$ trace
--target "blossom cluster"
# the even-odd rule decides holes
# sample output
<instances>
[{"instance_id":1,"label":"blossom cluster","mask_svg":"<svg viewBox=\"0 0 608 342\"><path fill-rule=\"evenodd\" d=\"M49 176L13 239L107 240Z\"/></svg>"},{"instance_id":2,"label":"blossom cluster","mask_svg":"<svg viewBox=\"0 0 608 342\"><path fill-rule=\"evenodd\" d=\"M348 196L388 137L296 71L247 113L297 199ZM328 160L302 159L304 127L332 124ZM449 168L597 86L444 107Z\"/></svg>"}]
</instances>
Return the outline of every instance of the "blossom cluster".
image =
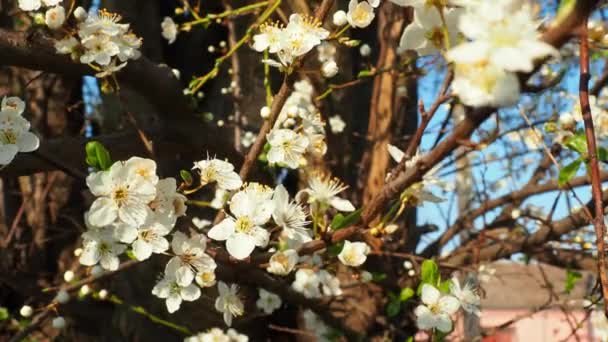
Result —
<instances>
[{"instance_id":1,"label":"blossom cluster","mask_svg":"<svg viewBox=\"0 0 608 342\"><path fill-rule=\"evenodd\" d=\"M87 176L87 184L92 194L97 197L84 217L88 229L83 235L83 251L79 259L83 265L92 266L100 263L105 270L116 270L119 264L118 256L126 250L127 245L131 245L134 257L139 260L145 260L153 254L163 253L170 247L165 237L170 233L178 217L185 214L185 196L176 192L176 180L172 178L159 179L156 173L156 163L152 160L132 156L129 160L116 162L107 170L95 172Z\"/></svg>"},{"instance_id":2,"label":"blossom cluster","mask_svg":"<svg viewBox=\"0 0 608 342\"><path fill-rule=\"evenodd\" d=\"M267 136L267 141L270 148L267 153L268 164L283 166L295 169L306 164L306 155L315 156L323 156L327 150L325 131L325 123L313 103L313 87L308 81L304 80L295 83L293 92L288 98L279 115L272 130Z\"/></svg>"},{"instance_id":3,"label":"blossom cluster","mask_svg":"<svg viewBox=\"0 0 608 342\"><path fill-rule=\"evenodd\" d=\"M260 33L253 37L254 42L252 47L257 51L262 52L266 50L270 53L276 54L279 60L278 61L270 59L264 61L270 65L280 67L287 67L291 65L295 59L306 54L319 44L329 36L329 32L321 27L321 23L315 18L299 14L292 14L286 27L282 27L280 23L264 23L260 28Z\"/></svg>"},{"instance_id":4,"label":"blossom cluster","mask_svg":"<svg viewBox=\"0 0 608 342\"><path fill-rule=\"evenodd\" d=\"M548 56L559 56L558 50L539 39L537 30L540 24L535 18L535 12L531 4L524 0L502 0L489 2L485 1L461 0L449 2L460 7L448 9L443 6L427 6L425 1L413 0L392 0L397 4L416 7L414 23L405 30L401 45L403 49L413 49L424 55L440 50L446 50L446 59L454 65L454 73L453 90L464 104L477 107L486 106L504 107L517 103L520 93L520 87L516 72L529 72L533 70L535 60ZM457 41L460 34L465 38L464 42Z\"/></svg>"},{"instance_id":5,"label":"blossom cluster","mask_svg":"<svg viewBox=\"0 0 608 342\"><path fill-rule=\"evenodd\" d=\"M0 106L0 165L4 166L9 164L19 152L32 152L39 148L39 138L30 131L30 122L22 116L25 109L25 102L17 97L4 97Z\"/></svg>"},{"instance_id":6,"label":"blossom cluster","mask_svg":"<svg viewBox=\"0 0 608 342\"><path fill-rule=\"evenodd\" d=\"M44 7L46 10L44 16L44 22L50 29L55 30L61 27L65 21L66 17L65 9L61 4L63 0L19 0L18 5L20 9L27 12L31 12L34 14L34 18L38 17L37 11ZM42 14L39 14L41 20L42 22Z\"/></svg>"},{"instance_id":7,"label":"blossom cluster","mask_svg":"<svg viewBox=\"0 0 608 342\"><path fill-rule=\"evenodd\" d=\"M55 48L58 54L69 54L74 60L91 66L97 72L96 77L101 78L108 77L126 66L129 60L137 60L141 55L140 49L143 41L130 30L130 24L120 23L122 16L102 10L88 14L81 6L74 11L74 16L78 22L76 34L71 34L55 42Z\"/></svg>"}]
</instances>

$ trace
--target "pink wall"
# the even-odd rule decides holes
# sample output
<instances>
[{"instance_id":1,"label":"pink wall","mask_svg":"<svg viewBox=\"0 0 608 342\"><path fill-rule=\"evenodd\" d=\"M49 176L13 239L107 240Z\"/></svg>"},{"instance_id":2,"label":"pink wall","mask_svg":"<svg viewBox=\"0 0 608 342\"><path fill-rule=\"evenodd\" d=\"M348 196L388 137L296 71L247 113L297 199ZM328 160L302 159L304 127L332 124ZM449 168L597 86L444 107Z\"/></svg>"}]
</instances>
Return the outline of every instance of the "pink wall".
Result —
<instances>
[{"instance_id":1,"label":"pink wall","mask_svg":"<svg viewBox=\"0 0 608 342\"><path fill-rule=\"evenodd\" d=\"M528 316L530 311L526 310L506 310L483 310L481 317L481 324L483 328L495 327L518 317L525 317L518 320L507 328L492 337L488 337L483 340L485 342L544 342L563 341L573 332L563 312L558 309L545 310ZM593 338L593 334L590 322L586 320L581 328L577 331L577 335L580 341L600 341L596 338ZM575 325L586 317L584 311L570 311L568 316L571 322ZM463 326L460 318L457 330L454 335L450 340L455 341L463 341L462 332ZM566 341L578 341L573 335Z\"/></svg>"}]
</instances>

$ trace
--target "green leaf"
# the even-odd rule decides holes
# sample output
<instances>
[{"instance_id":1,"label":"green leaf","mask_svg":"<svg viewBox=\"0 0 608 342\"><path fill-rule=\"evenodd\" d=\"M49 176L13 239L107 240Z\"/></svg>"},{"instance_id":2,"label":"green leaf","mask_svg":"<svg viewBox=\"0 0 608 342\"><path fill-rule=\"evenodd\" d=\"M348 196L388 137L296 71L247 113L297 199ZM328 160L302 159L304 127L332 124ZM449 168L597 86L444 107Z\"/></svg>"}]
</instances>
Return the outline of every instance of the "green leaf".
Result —
<instances>
[{"instance_id":1,"label":"green leaf","mask_svg":"<svg viewBox=\"0 0 608 342\"><path fill-rule=\"evenodd\" d=\"M387 278L387 276L385 273L373 272L372 273L372 281L375 282L379 282Z\"/></svg>"},{"instance_id":2,"label":"green leaf","mask_svg":"<svg viewBox=\"0 0 608 342\"><path fill-rule=\"evenodd\" d=\"M577 0L562 0L559 5L555 22L555 24L553 25L557 26L570 15L575 8L575 7Z\"/></svg>"},{"instance_id":3,"label":"green leaf","mask_svg":"<svg viewBox=\"0 0 608 342\"><path fill-rule=\"evenodd\" d=\"M452 283L453 282L449 279L440 283L440 284L438 287L438 288L442 293L449 294L450 292L450 287Z\"/></svg>"},{"instance_id":4,"label":"green leaf","mask_svg":"<svg viewBox=\"0 0 608 342\"><path fill-rule=\"evenodd\" d=\"M2 321L7 320L10 316L8 311L7 308L3 307L0 307L0 321Z\"/></svg>"},{"instance_id":5,"label":"green leaf","mask_svg":"<svg viewBox=\"0 0 608 342\"><path fill-rule=\"evenodd\" d=\"M112 162L109 151L100 143L96 141L91 141L86 144L85 148L86 154L85 162L90 166L100 171L104 171L110 168L112 164Z\"/></svg>"},{"instance_id":6,"label":"green leaf","mask_svg":"<svg viewBox=\"0 0 608 342\"><path fill-rule=\"evenodd\" d=\"M582 277L581 273L568 269L566 272L567 272L566 282L565 287L565 291L568 295L571 292L576 284Z\"/></svg>"},{"instance_id":7,"label":"green leaf","mask_svg":"<svg viewBox=\"0 0 608 342\"><path fill-rule=\"evenodd\" d=\"M572 150L573 150L580 153L581 154L586 154L587 152L587 148L586 137L583 133L579 133L575 135L568 138L565 142L565 146Z\"/></svg>"},{"instance_id":8,"label":"green leaf","mask_svg":"<svg viewBox=\"0 0 608 342\"><path fill-rule=\"evenodd\" d=\"M427 259L422 263L421 268L421 281L423 284L426 283L434 286L438 286L440 276L439 269L437 265L433 260Z\"/></svg>"},{"instance_id":9,"label":"green leaf","mask_svg":"<svg viewBox=\"0 0 608 342\"><path fill-rule=\"evenodd\" d=\"M580 158L562 168L559 172L558 180L558 184L561 188L562 187L573 178L576 173L580 167L580 166L582 162Z\"/></svg>"},{"instance_id":10,"label":"green leaf","mask_svg":"<svg viewBox=\"0 0 608 342\"><path fill-rule=\"evenodd\" d=\"M411 336L409 337L404 341L407 342L414 342L414 338L415 337Z\"/></svg>"},{"instance_id":11,"label":"green leaf","mask_svg":"<svg viewBox=\"0 0 608 342\"><path fill-rule=\"evenodd\" d=\"M336 257L342 251L344 244L344 242L342 241L328 247L328 255L331 257Z\"/></svg>"},{"instance_id":12,"label":"green leaf","mask_svg":"<svg viewBox=\"0 0 608 342\"><path fill-rule=\"evenodd\" d=\"M388 317L394 317L399 314L399 313L401 309L401 302L398 300L391 300L387 305L386 309L386 313Z\"/></svg>"},{"instance_id":13,"label":"green leaf","mask_svg":"<svg viewBox=\"0 0 608 342\"><path fill-rule=\"evenodd\" d=\"M597 153L598 158L600 161L604 161L604 162L608 161L608 149L601 147L599 147Z\"/></svg>"},{"instance_id":14,"label":"green leaf","mask_svg":"<svg viewBox=\"0 0 608 342\"><path fill-rule=\"evenodd\" d=\"M193 184L193 178L190 172L186 170L180 170L180 176L187 186L189 186Z\"/></svg>"},{"instance_id":15,"label":"green leaf","mask_svg":"<svg viewBox=\"0 0 608 342\"><path fill-rule=\"evenodd\" d=\"M374 75L376 73L372 70L363 70L358 73L357 78L369 77Z\"/></svg>"},{"instance_id":16,"label":"green leaf","mask_svg":"<svg viewBox=\"0 0 608 342\"><path fill-rule=\"evenodd\" d=\"M333 230L337 230L342 229L351 225L359 221L362 211L362 207L346 216L340 213L334 216L330 225Z\"/></svg>"},{"instance_id":17,"label":"green leaf","mask_svg":"<svg viewBox=\"0 0 608 342\"><path fill-rule=\"evenodd\" d=\"M411 288L407 287L408 288L404 288L401 290L399 298L401 302L404 302L408 300L415 295L415 291Z\"/></svg>"}]
</instances>

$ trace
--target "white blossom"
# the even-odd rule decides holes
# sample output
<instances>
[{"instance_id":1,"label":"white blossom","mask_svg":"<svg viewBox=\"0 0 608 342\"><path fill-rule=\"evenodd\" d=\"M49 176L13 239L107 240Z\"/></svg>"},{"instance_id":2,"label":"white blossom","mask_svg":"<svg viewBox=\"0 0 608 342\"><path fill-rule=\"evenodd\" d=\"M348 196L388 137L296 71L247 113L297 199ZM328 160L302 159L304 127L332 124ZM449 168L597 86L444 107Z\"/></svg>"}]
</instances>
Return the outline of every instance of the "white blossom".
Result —
<instances>
[{"instance_id":1,"label":"white blossom","mask_svg":"<svg viewBox=\"0 0 608 342\"><path fill-rule=\"evenodd\" d=\"M321 69L321 74L326 78L331 78L338 74L339 68L337 64L334 60L330 60L323 63Z\"/></svg>"},{"instance_id":2,"label":"white blossom","mask_svg":"<svg viewBox=\"0 0 608 342\"><path fill-rule=\"evenodd\" d=\"M297 251L293 249L287 249L287 250L275 252L271 257L269 261L268 267L266 269L268 272L276 275L285 276L289 274L293 270L299 259Z\"/></svg>"},{"instance_id":3,"label":"white blossom","mask_svg":"<svg viewBox=\"0 0 608 342\"><path fill-rule=\"evenodd\" d=\"M470 282L466 282L462 288L460 285L459 280L455 277L453 277L450 286L450 290L451 294L459 300L462 307L466 312L477 315L479 317L481 314L479 307L480 307L480 298L473 286Z\"/></svg>"},{"instance_id":4,"label":"white blossom","mask_svg":"<svg viewBox=\"0 0 608 342\"><path fill-rule=\"evenodd\" d=\"M115 235L119 241L132 245L133 253L137 260L143 261L149 258L153 253L158 254L168 251L169 243L165 237L172 231L173 224L165 218L154 215L150 215L144 224L138 227L131 226L123 223L116 225Z\"/></svg>"},{"instance_id":5,"label":"white blossom","mask_svg":"<svg viewBox=\"0 0 608 342\"><path fill-rule=\"evenodd\" d=\"M308 187L300 192L299 196L307 192L308 196L308 203L314 203L323 206L331 206L340 211L347 212L355 211L355 209L351 202L336 195L348 188L344 184L337 179L328 175L318 174L313 174L308 181Z\"/></svg>"},{"instance_id":6,"label":"white blossom","mask_svg":"<svg viewBox=\"0 0 608 342\"><path fill-rule=\"evenodd\" d=\"M339 253L338 258L344 265L355 267L362 265L366 261L367 255L370 251L369 246L363 242L351 242L345 239L344 244L341 252Z\"/></svg>"},{"instance_id":7,"label":"white blossom","mask_svg":"<svg viewBox=\"0 0 608 342\"><path fill-rule=\"evenodd\" d=\"M118 255L122 254L126 248L125 244L121 244L114 238L113 229L110 227L98 228L91 227L82 235L83 241L83 252L79 259L80 263L86 266L93 266L99 263L103 269L111 271L118 269L119 263Z\"/></svg>"},{"instance_id":8,"label":"white blossom","mask_svg":"<svg viewBox=\"0 0 608 342\"><path fill-rule=\"evenodd\" d=\"M89 218L92 224L96 226L105 226L110 224L117 220L133 226L141 226L146 220L151 211L147 204L156 197L156 189L154 183L146 180L144 177L133 172L133 169L124 162L118 161L113 164L109 170L96 172L89 175L86 180L88 186L90 190L97 198L90 207Z\"/></svg>"},{"instance_id":9,"label":"white blossom","mask_svg":"<svg viewBox=\"0 0 608 342\"><path fill-rule=\"evenodd\" d=\"M53 30L57 29L61 27L65 21L65 9L61 6L57 6L51 8L46 11L45 16L45 22L48 27Z\"/></svg>"},{"instance_id":10,"label":"white blossom","mask_svg":"<svg viewBox=\"0 0 608 342\"><path fill-rule=\"evenodd\" d=\"M11 97L9 98L4 98L2 102L2 108L0 112L0 165L7 165L14 159L18 152L31 152L35 150L39 147L39 138L34 134L29 132L30 124L22 115L25 105L20 99Z\"/></svg>"},{"instance_id":11,"label":"white blossom","mask_svg":"<svg viewBox=\"0 0 608 342\"><path fill-rule=\"evenodd\" d=\"M193 284L185 286L180 285L174 274L168 274L166 273L164 278L156 284L152 290L152 294L162 299L165 299L167 309L169 313L173 313L179 309L183 301L194 301L200 297L201 293L200 288Z\"/></svg>"},{"instance_id":12,"label":"white blossom","mask_svg":"<svg viewBox=\"0 0 608 342\"><path fill-rule=\"evenodd\" d=\"M256 302L256 306L266 314L270 314L280 307L282 303L281 298L277 295L273 293L269 292L264 289L260 288L259 291L259 297Z\"/></svg>"},{"instance_id":13,"label":"white blossom","mask_svg":"<svg viewBox=\"0 0 608 342\"><path fill-rule=\"evenodd\" d=\"M215 302L215 309L223 314L224 321L228 327L232 325L233 317L237 317L243 315L244 311L244 305L241 300L238 296L238 286L235 284L231 284L230 287L224 282L220 281L218 284L218 289L219 293L218 297Z\"/></svg>"},{"instance_id":14,"label":"white blossom","mask_svg":"<svg viewBox=\"0 0 608 342\"><path fill-rule=\"evenodd\" d=\"M230 211L234 216L228 216L208 232L208 236L212 239L219 241L226 241L226 248L230 254L235 258L241 260L248 257L255 247L265 247L268 243L270 235L268 231L261 227L270 219L273 208L273 203L267 196L264 190L257 190L255 186L251 186L236 193L232 198L230 202Z\"/></svg>"},{"instance_id":15,"label":"white blossom","mask_svg":"<svg viewBox=\"0 0 608 342\"><path fill-rule=\"evenodd\" d=\"M426 330L437 329L442 332L448 333L452 330L453 324L450 315L454 314L459 309L460 303L456 297L449 295L444 295L437 289L433 286L428 284L423 284L421 296L422 304L416 307L414 311L417 318L417 324L419 329Z\"/></svg>"},{"instance_id":16,"label":"white blossom","mask_svg":"<svg viewBox=\"0 0 608 342\"><path fill-rule=\"evenodd\" d=\"M311 240L311 231L306 227L309 223L306 219L306 214L301 205L294 201L290 201L288 192L283 185L278 185L275 189L273 196L273 205L274 209L272 214L272 218L278 226L282 227L284 236L289 239L294 240L300 243L304 243Z\"/></svg>"},{"instance_id":17,"label":"white blossom","mask_svg":"<svg viewBox=\"0 0 608 342\"><path fill-rule=\"evenodd\" d=\"M81 6L79 6L74 10L73 14L75 18L79 21L83 21L87 19L88 15L87 11Z\"/></svg>"},{"instance_id":18,"label":"white blossom","mask_svg":"<svg viewBox=\"0 0 608 342\"><path fill-rule=\"evenodd\" d=\"M347 18L348 23L353 27L362 28L369 26L375 17L374 11L374 7L367 1L350 0L348 7Z\"/></svg>"},{"instance_id":19,"label":"white blossom","mask_svg":"<svg viewBox=\"0 0 608 342\"><path fill-rule=\"evenodd\" d=\"M168 263L165 269L165 273L174 277L179 285L184 286L190 285L194 279L197 272L210 269L215 269L216 265L214 260L210 256L205 253L206 243L206 237L201 234L193 234L190 238L181 232L176 231L171 242L171 249L175 255Z\"/></svg>"},{"instance_id":20,"label":"white blossom","mask_svg":"<svg viewBox=\"0 0 608 342\"><path fill-rule=\"evenodd\" d=\"M272 165L275 164L285 165L290 168L294 169L298 168L309 143L308 139L304 136L297 133L289 129L273 129L267 136L268 143L271 147L267 154L268 163Z\"/></svg>"},{"instance_id":21,"label":"white blossom","mask_svg":"<svg viewBox=\"0 0 608 342\"><path fill-rule=\"evenodd\" d=\"M24 11L35 11L41 8L41 1L39 0L19 0L18 3L20 9Z\"/></svg>"},{"instance_id":22,"label":"white blossom","mask_svg":"<svg viewBox=\"0 0 608 342\"><path fill-rule=\"evenodd\" d=\"M399 49L404 50L415 50L421 56L430 55L446 47L444 28L444 22L437 8L435 7L423 7L417 8L414 12L414 21L406 27L400 41ZM449 36L449 43L453 44L456 42L458 31L457 27L459 18L462 13L462 9L442 9Z\"/></svg>"},{"instance_id":23,"label":"white blossom","mask_svg":"<svg viewBox=\"0 0 608 342\"><path fill-rule=\"evenodd\" d=\"M60 316L53 318L52 322L52 327L56 329L61 329L65 328L66 322L64 318Z\"/></svg>"},{"instance_id":24,"label":"white blossom","mask_svg":"<svg viewBox=\"0 0 608 342\"><path fill-rule=\"evenodd\" d=\"M346 128L346 124L339 115L335 115L331 117L330 116L329 123L332 133L336 134L343 133L345 126Z\"/></svg>"},{"instance_id":25,"label":"white blossom","mask_svg":"<svg viewBox=\"0 0 608 342\"><path fill-rule=\"evenodd\" d=\"M194 163L193 169L199 169L202 184L208 184L216 181L219 187L226 190L234 190L240 188L242 184L240 176L234 171L234 167L231 163L217 159L209 159L203 160Z\"/></svg>"},{"instance_id":26,"label":"white blossom","mask_svg":"<svg viewBox=\"0 0 608 342\"><path fill-rule=\"evenodd\" d=\"M178 31L177 25L175 23L171 17L164 17L163 21L161 23L162 35L168 42L170 44L174 43L177 37Z\"/></svg>"}]
</instances>

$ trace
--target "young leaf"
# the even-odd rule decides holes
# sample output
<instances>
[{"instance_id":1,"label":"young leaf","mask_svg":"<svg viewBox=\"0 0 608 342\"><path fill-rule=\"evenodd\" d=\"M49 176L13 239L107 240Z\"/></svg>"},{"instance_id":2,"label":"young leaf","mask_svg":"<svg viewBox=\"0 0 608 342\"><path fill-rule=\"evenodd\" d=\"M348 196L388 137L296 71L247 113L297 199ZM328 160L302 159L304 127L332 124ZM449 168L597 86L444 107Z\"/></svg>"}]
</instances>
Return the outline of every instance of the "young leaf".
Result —
<instances>
[{"instance_id":1,"label":"young leaf","mask_svg":"<svg viewBox=\"0 0 608 342\"><path fill-rule=\"evenodd\" d=\"M565 142L565 146L572 150L573 150L581 154L585 154L587 152L587 148L586 137L583 133L579 133L575 135L568 138Z\"/></svg>"},{"instance_id":2,"label":"young leaf","mask_svg":"<svg viewBox=\"0 0 608 342\"><path fill-rule=\"evenodd\" d=\"M573 178L576 173L580 167L581 163L582 163L581 159L578 159L562 168L559 172L558 180L558 184L561 188L562 187Z\"/></svg>"},{"instance_id":3,"label":"young leaf","mask_svg":"<svg viewBox=\"0 0 608 342\"><path fill-rule=\"evenodd\" d=\"M582 275L578 272L573 271L569 269L567 271L567 275L565 287L565 291L568 295L572 291L577 282L582 278Z\"/></svg>"},{"instance_id":4,"label":"young leaf","mask_svg":"<svg viewBox=\"0 0 608 342\"><path fill-rule=\"evenodd\" d=\"M7 308L3 307L0 307L0 321L2 321L7 320L10 316L8 311Z\"/></svg>"},{"instance_id":5,"label":"young leaf","mask_svg":"<svg viewBox=\"0 0 608 342\"><path fill-rule=\"evenodd\" d=\"M439 273L439 269L437 265L433 260L427 259L422 263L421 268L421 283L426 283L434 286L438 285L440 275Z\"/></svg>"},{"instance_id":6,"label":"young leaf","mask_svg":"<svg viewBox=\"0 0 608 342\"><path fill-rule=\"evenodd\" d=\"M438 287L438 288L442 293L449 294L450 292L450 286L452 283L452 282L449 278L448 280L442 281Z\"/></svg>"},{"instance_id":7,"label":"young leaf","mask_svg":"<svg viewBox=\"0 0 608 342\"><path fill-rule=\"evenodd\" d=\"M408 287L406 288L404 288L401 290L399 298L401 302L404 302L413 297L415 293L413 289Z\"/></svg>"},{"instance_id":8,"label":"young leaf","mask_svg":"<svg viewBox=\"0 0 608 342\"><path fill-rule=\"evenodd\" d=\"M399 313L401 309L401 302L397 299L395 300L390 300L388 304L387 305L386 310L387 316L392 318L399 314Z\"/></svg>"},{"instance_id":9,"label":"young leaf","mask_svg":"<svg viewBox=\"0 0 608 342\"><path fill-rule=\"evenodd\" d=\"M180 170L180 176L187 186L189 186L193 184L193 178L190 172L186 170Z\"/></svg>"},{"instance_id":10,"label":"young leaf","mask_svg":"<svg viewBox=\"0 0 608 342\"><path fill-rule=\"evenodd\" d=\"M112 163L109 151L100 143L96 141L89 141L85 146L86 156L85 161L88 165L101 171L107 170L111 167Z\"/></svg>"},{"instance_id":11,"label":"young leaf","mask_svg":"<svg viewBox=\"0 0 608 342\"><path fill-rule=\"evenodd\" d=\"M598 158L600 161L604 161L604 162L608 161L608 149L601 147L599 147L597 153Z\"/></svg>"},{"instance_id":12,"label":"young leaf","mask_svg":"<svg viewBox=\"0 0 608 342\"><path fill-rule=\"evenodd\" d=\"M360 219L362 211L362 209L361 208L345 216L343 214L339 213L333 218L331 223L330 226L333 230L338 230L349 226L355 223Z\"/></svg>"}]
</instances>

